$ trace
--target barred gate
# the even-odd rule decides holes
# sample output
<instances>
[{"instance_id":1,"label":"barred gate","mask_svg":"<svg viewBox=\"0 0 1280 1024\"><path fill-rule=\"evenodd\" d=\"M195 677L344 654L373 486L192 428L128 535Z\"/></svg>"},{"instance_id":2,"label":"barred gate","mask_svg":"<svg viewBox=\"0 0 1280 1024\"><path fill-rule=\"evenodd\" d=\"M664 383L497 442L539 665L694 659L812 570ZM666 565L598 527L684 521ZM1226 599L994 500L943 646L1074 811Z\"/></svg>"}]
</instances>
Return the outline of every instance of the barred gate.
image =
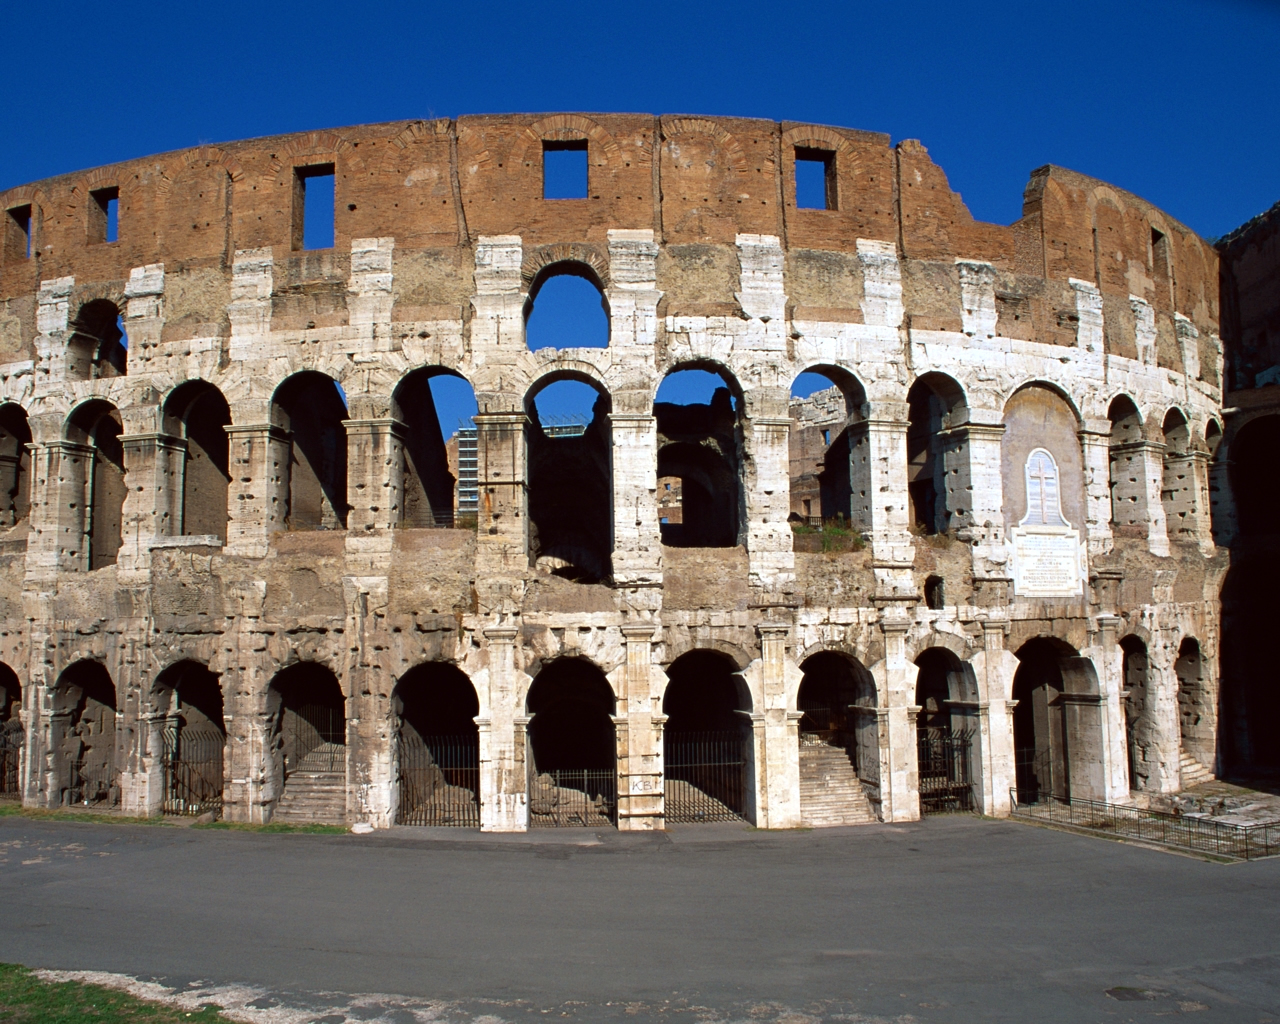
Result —
<instances>
[{"instance_id":1,"label":"barred gate","mask_svg":"<svg viewBox=\"0 0 1280 1024\"><path fill-rule=\"evenodd\" d=\"M165 729L162 736L162 767L163 781L162 810L164 814L197 816L211 811L220 812L223 804L223 757L226 737L216 729L182 729L171 727Z\"/></svg>"},{"instance_id":2,"label":"barred gate","mask_svg":"<svg viewBox=\"0 0 1280 1024\"><path fill-rule=\"evenodd\" d=\"M345 731L344 710L327 705L310 704L285 709L286 719L283 740L284 769L286 778L295 771L335 772L346 770Z\"/></svg>"},{"instance_id":3,"label":"barred gate","mask_svg":"<svg viewBox=\"0 0 1280 1024\"><path fill-rule=\"evenodd\" d=\"M666 732L664 736L664 772L665 820L672 823L697 823L742 820L745 813L747 785L746 774L750 761L746 748L748 737L738 730L708 732Z\"/></svg>"},{"instance_id":4,"label":"barred gate","mask_svg":"<svg viewBox=\"0 0 1280 1024\"><path fill-rule=\"evenodd\" d=\"M919 729L918 734L918 773L921 814L930 814L969 811L974 809L970 763L972 731L953 732L946 729Z\"/></svg>"},{"instance_id":5,"label":"barred gate","mask_svg":"<svg viewBox=\"0 0 1280 1024\"><path fill-rule=\"evenodd\" d=\"M0 800L16 800L21 799L19 769L19 761L23 738L23 732L19 729L9 729L0 727Z\"/></svg>"},{"instance_id":6,"label":"barred gate","mask_svg":"<svg viewBox=\"0 0 1280 1024\"><path fill-rule=\"evenodd\" d=\"M1018 804L1030 805L1053 799L1054 793L1053 764L1052 752L1046 750L1038 753L1035 747L1015 749L1015 776Z\"/></svg>"},{"instance_id":7,"label":"barred gate","mask_svg":"<svg viewBox=\"0 0 1280 1024\"><path fill-rule=\"evenodd\" d=\"M118 771L111 763L78 759L68 762L68 788L64 796L64 805L80 804L85 806L101 804L113 805L119 800Z\"/></svg>"},{"instance_id":8,"label":"barred gate","mask_svg":"<svg viewBox=\"0 0 1280 1024\"><path fill-rule=\"evenodd\" d=\"M527 746L529 827L600 827L616 825L617 803L617 782L616 769L555 769L544 771L537 769L531 741Z\"/></svg>"},{"instance_id":9,"label":"barred gate","mask_svg":"<svg viewBox=\"0 0 1280 1024\"><path fill-rule=\"evenodd\" d=\"M402 825L480 827L479 780L479 735L422 736L401 730L398 737L399 778L398 783L399 801L395 823Z\"/></svg>"}]
</instances>

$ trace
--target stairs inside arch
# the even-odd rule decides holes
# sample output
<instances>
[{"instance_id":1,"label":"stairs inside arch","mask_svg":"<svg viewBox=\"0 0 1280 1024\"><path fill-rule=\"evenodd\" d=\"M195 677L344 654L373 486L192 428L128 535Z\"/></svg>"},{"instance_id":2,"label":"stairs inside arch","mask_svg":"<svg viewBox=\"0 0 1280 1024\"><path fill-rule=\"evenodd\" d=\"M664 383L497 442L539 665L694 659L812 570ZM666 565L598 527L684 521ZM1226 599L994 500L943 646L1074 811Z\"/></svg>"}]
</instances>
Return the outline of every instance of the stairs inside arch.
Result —
<instances>
[{"instance_id":1,"label":"stairs inside arch","mask_svg":"<svg viewBox=\"0 0 1280 1024\"><path fill-rule=\"evenodd\" d=\"M1181 789L1186 789L1215 780L1215 775L1192 755L1183 749L1180 753L1180 765Z\"/></svg>"},{"instance_id":2,"label":"stairs inside arch","mask_svg":"<svg viewBox=\"0 0 1280 1024\"><path fill-rule=\"evenodd\" d=\"M287 776L283 793L270 820L290 824L344 824L346 816L345 751L337 744L322 744L320 748L303 758Z\"/></svg>"},{"instance_id":3,"label":"stairs inside arch","mask_svg":"<svg viewBox=\"0 0 1280 1024\"><path fill-rule=\"evenodd\" d=\"M832 746L815 737L804 736L800 746L800 810L803 824L810 827L828 827L874 823L877 819L847 753L843 748Z\"/></svg>"}]
</instances>

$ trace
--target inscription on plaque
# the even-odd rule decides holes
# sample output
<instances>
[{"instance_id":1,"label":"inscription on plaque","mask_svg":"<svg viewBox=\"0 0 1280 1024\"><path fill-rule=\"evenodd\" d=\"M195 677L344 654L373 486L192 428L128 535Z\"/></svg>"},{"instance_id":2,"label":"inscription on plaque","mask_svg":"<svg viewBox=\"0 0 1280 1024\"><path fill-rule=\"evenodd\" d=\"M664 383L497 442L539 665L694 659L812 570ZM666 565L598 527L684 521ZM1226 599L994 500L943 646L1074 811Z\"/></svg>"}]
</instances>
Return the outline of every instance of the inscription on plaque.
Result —
<instances>
[{"instance_id":1,"label":"inscription on plaque","mask_svg":"<svg viewBox=\"0 0 1280 1024\"><path fill-rule=\"evenodd\" d=\"M1012 530L1014 592L1016 596L1034 598L1072 597L1082 595L1085 568L1079 534L1063 516L1060 501L1060 483L1056 461L1047 449L1037 448L1029 454L1025 469L1027 510L1019 525Z\"/></svg>"}]
</instances>

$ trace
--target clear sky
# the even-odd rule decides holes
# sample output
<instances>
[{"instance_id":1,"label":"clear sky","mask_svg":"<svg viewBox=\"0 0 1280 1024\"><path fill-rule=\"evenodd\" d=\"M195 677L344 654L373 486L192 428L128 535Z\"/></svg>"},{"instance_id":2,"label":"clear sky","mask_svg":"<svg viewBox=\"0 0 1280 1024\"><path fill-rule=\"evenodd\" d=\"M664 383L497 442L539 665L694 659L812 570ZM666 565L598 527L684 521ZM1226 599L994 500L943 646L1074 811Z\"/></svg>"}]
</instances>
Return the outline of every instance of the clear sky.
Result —
<instances>
[{"instance_id":1,"label":"clear sky","mask_svg":"<svg viewBox=\"0 0 1280 1024\"><path fill-rule=\"evenodd\" d=\"M841 125L921 140L979 219L1009 224L1020 215L1022 191L1033 168L1051 162L1103 179L1144 197L1207 237L1218 237L1280 200L1280 2L1250 0L1086 0L1069 3L999 0L980 3L837 0L825 3L704 2L427 2L368 0L360 3L223 0L213 5L137 2L107 8L83 0L7 0L10 59L0 63L0 91L9 114L0 156L0 190L38 178L197 144L377 121L520 111L598 111L740 115Z\"/></svg>"}]
</instances>

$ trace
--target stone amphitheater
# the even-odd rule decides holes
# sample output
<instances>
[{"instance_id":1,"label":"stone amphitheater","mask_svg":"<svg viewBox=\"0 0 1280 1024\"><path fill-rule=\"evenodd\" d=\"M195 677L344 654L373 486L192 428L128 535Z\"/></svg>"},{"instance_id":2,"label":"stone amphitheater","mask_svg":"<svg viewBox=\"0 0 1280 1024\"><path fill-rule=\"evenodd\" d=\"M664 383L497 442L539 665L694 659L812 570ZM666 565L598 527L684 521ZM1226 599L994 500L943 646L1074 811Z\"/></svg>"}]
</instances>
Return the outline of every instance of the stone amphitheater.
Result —
<instances>
[{"instance_id":1,"label":"stone amphitheater","mask_svg":"<svg viewBox=\"0 0 1280 1024\"><path fill-rule=\"evenodd\" d=\"M1219 447L1224 431L1219 252L1185 226L1129 192L1053 165L1033 171L1014 225L977 223L920 143L844 128L734 118L558 114L389 123L206 146L66 175L4 191L0 284L0 648L6 790L30 807L93 806L132 815L205 814L243 822L466 825L499 832L562 824L654 830L673 822L745 819L762 828L909 820L943 809L1008 815L1012 802L1071 797L1125 803L1174 792L1223 770L1218 608L1235 508ZM565 274L589 283L608 316L607 345L528 345L525 328L544 287ZM589 423L561 431L540 419L536 397L566 379L599 393ZM432 390L443 377L471 385L477 413L458 437L442 429ZM658 400L664 379L688 370L714 374L720 384L706 403ZM581 193L551 199L543 167L566 154L584 167ZM332 187L332 237L309 243L306 204ZM816 391L793 388L802 373L824 378Z\"/></svg>"}]
</instances>

